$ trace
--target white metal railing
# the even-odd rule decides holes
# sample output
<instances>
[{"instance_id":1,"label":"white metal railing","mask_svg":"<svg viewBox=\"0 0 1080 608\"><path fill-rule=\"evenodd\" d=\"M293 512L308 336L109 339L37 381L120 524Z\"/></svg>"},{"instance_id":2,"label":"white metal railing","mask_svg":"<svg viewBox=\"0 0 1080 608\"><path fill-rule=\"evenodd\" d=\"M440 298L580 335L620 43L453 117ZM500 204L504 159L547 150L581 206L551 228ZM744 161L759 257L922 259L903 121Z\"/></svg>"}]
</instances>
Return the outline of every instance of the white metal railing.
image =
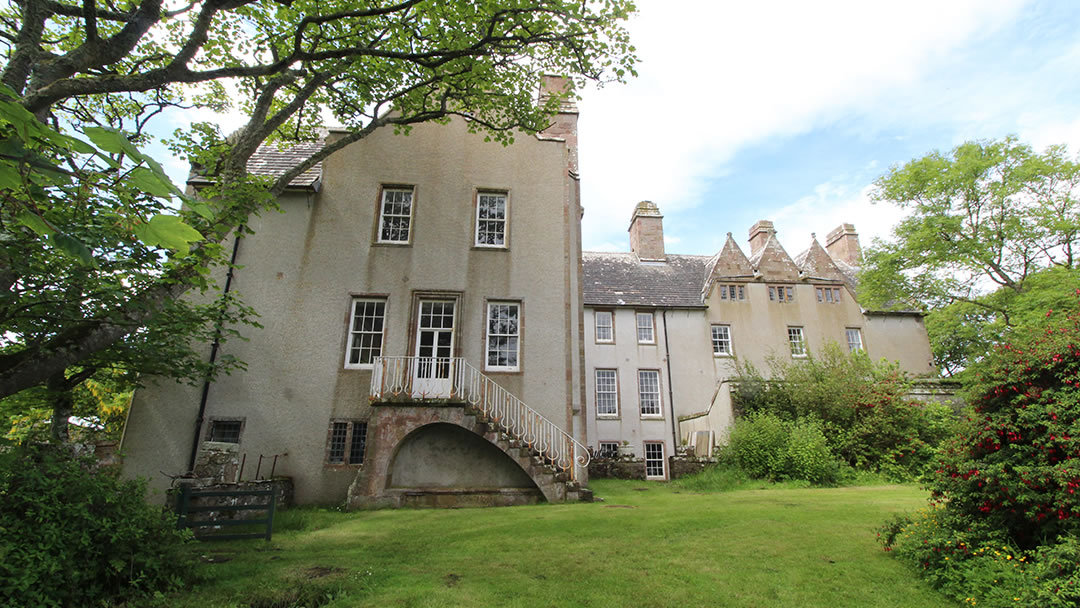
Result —
<instances>
[{"instance_id":1,"label":"white metal railing","mask_svg":"<svg viewBox=\"0 0 1080 608\"><path fill-rule=\"evenodd\" d=\"M467 402L509 435L527 445L558 470L568 472L572 480L577 481L582 478L579 472L589 465L590 457L588 449L557 425L544 417L460 357L440 358L405 356L381 356L374 359L369 398L373 401L392 398L422 400L450 400Z\"/></svg>"}]
</instances>

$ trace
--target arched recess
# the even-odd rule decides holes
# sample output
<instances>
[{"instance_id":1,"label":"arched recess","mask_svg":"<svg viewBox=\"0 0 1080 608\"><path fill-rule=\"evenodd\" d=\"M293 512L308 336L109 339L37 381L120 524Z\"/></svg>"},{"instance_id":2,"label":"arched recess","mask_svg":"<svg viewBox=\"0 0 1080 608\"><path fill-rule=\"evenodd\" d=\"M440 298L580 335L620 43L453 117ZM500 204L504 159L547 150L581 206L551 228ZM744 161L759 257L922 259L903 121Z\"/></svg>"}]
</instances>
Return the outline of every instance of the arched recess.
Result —
<instances>
[{"instance_id":1,"label":"arched recess","mask_svg":"<svg viewBox=\"0 0 1080 608\"><path fill-rule=\"evenodd\" d=\"M419 427L408 434L396 445L386 480L386 489L408 489L413 488L459 490L540 489L523 468L498 447L472 431L452 423L436 422Z\"/></svg>"}]
</instances>

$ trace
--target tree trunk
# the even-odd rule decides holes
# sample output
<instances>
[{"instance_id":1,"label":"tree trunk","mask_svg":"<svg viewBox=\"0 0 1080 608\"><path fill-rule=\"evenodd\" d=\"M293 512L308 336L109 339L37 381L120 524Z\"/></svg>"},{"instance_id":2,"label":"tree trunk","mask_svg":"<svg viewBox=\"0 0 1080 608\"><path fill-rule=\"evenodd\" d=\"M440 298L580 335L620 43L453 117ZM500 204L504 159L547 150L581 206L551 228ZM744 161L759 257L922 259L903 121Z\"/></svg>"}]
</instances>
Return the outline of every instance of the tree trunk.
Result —
<instances>
[{"instance_id":1,"label":"tree trunk","mask_svg":"<svg viewBox=\"0 0 1080 608\"><path fill-rule=\"evenodd\" d=\"M46 385L53 408L53 412L50 430L51 437L55 442L65 443L69 442L68 421L73 412L73 387L66 379L63 372L49 378Z\"/></svg>"}]
</instances>

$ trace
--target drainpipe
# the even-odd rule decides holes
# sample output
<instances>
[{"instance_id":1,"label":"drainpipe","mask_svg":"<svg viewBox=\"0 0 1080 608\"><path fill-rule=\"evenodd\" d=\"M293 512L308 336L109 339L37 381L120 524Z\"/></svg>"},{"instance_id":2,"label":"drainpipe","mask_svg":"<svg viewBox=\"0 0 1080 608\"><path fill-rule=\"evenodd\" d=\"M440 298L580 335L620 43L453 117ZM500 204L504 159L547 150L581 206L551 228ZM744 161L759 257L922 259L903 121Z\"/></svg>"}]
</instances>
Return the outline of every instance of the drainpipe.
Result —
<instances>
[{"instance_id":1,"label":"drainpipe","mask_svg":"<svg viewBox=\"0 0 1080 608\"><path fill-rule=\"evenodd\" d=\"M201 429L203 425L210 387L212 383L209 370L202 386L200 402L188 464L188 473L193 472L200 442ZM230 290L237 258L239 246L245 227L241 225L237 227L225 283L222 295L228 294ZM221 338L221 318L225 315L223 310L216 328L209 358L210 369L212 369L217 357Z\"/></svg>"},{"instance_id":2,"label":"drainpipe","mask_svg":"<svg viewBox=\"0 0 1080 608\"><path fill-rule=\"evenodd\" d=\"M673 451L677 451L679 444L679 440L677 430L677 421L675 416L673 398L673 383L671 371L670 352L668 338L668 329L666 321L666 308L662 312L662 318L664 329L665 357L668 377L669 403L671 421L673 438ZM673 452L672 456L676 455Z\"/></svg>"}]
</instances>

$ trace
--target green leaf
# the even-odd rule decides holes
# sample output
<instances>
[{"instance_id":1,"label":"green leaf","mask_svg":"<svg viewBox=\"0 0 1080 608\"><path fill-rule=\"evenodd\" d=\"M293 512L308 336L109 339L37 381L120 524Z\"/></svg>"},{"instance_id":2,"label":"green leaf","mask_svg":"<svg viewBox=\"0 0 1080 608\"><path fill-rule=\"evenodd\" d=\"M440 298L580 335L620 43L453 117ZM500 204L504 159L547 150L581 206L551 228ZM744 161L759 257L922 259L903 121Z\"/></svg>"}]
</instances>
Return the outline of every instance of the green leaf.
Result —
<instances>
[{"instance_id":1,"label":"green leaf","mask_svg":"<svg viewBox=\"0 0 1080 608\"><path fill-rule=\"evenodd\" d=\"M23 210L17 216L17 220L23 225L31 229L40 236L48 236L55 233L55 229L51 226L41 217L27 210Z\"/></svg>"},{"instance_id":2,"label":"green leaf","mask_svg":"<svg viewBox=\"0 0 1080 608\"><path fill-rule=\"evenodd\" d=\"M84 134L100 149L110 153L124 153L139 160L143 156L139 151L127 138L122 132L114 129L99 127L85 127L83 130Z\"/></svg>"},{"instance_id":3,"label":"green leaf","mask_svg":"<svg viewBox=\"0 0 1080 608\"><path fill-rule=\"evenodd\" d=\"M179 216L160 214L152 217L149 222L135 226L134 234L145 244L151 246L162 247L185 254L189 251L189 244L203 239L203 235L193 228L182 221Z\"/></svg>"},{"instance_id":4,"label":"green leaf","mask_svg":"<svg viewBox=\"0 0 1080 608\"><path fill-rule=\"evenodd\" d=\"M79 240L71 236L61 232L56 232L49 237L49 241L60 250L77 259L86 266L94 267L98 266L89 248Z\"/></svg>"},{"instance_id":5,"label":"green leaf","mask_svg":"<svg viewBox=\"0 0 1080 608\"><path fill-rule=\"evenodd\" d=\"M212 211L207 203L199 202L193 202L189 204L189 208L194 212L205 219L209 220L213 220L214 216Z\"/></svg>"},{"instance_id":6,"label":"green leaf","mask_svg":"<svg viewBox=\"0 0 1080 608\"><path fill-rule=\"evenodd\" d=\"M22 186L22 177L18 170L10 164L5 163L0 165L0 189L11 191L16 189Z\"/></svg>"},{"instance_id":7,"label":"green leaf","mask_svg":"<svg viewBox=\"0 0 1080 608\"><path fill-rule=\"evenodd\" d=\"M178 189L163 175L159 174L152 170L145 167L137 167L128 174L127 182L134 187L142 191L157 197L167 198L173 194L178 193Z\"/></svg>"}]
</instances>

